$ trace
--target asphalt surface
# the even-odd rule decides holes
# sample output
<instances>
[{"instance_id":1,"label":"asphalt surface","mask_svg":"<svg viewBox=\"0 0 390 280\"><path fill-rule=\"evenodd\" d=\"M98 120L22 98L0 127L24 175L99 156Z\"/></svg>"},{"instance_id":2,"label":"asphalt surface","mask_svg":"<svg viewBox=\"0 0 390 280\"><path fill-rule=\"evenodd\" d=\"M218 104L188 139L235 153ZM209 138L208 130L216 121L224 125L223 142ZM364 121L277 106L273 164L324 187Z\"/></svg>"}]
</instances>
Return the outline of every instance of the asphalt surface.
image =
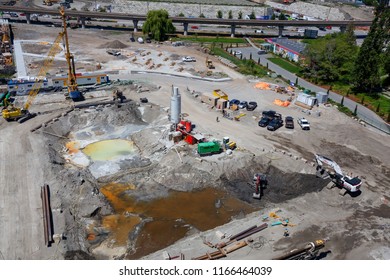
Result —
<instances>
[{"instance_id":1,"label":"asphalt surface","mask_svg":"<svg viewBox=\"0 0 390 280\"><path fill-rule=\"evenodd\" d=\"M274 72L278 75L280 75L284 78L294 82L295 82L298 77L298 85L299 85L314 92L326 92L327 90L309 82L284 69L267 59L273 55L267 54L258 55L257 53L259 49L252 44L252 47L240 48L233 48L242 52L242 58L249 59L252 53L252 59L257 62L260 57L260 64L264 66L268 65L268 69ZM366 107L352 100L345 97L343 102L344 106L351 110L353 112L357 105L357 116L362 120L368 124L390 135L390 125L388 124L375 113ZM341 102L343 96L336 93L332 91L329 91L329 98L339 103Z\"/></svg>"}]
</instances>

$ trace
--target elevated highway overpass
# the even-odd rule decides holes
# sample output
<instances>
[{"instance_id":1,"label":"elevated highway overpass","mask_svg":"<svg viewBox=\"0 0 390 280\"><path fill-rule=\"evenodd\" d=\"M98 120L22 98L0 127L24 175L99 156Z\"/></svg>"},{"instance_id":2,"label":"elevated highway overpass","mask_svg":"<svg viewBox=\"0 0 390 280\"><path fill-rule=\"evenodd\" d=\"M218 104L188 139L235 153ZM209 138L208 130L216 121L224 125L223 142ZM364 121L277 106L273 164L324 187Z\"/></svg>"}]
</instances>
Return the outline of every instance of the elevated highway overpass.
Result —
<instances>
[{"instance_id":1,"label":"elevated highway overpass","mask_svg":"<svg viewBox=\"0 0 390 280\"><path fill-rule=\"evenodd\" d=\"M304 27L327 27L325 26L339 27L341 31L344 31L350 23L355 26L371 26L372 21L315 21L293 20L257 20L235 19L218 19L196 18L174 17L170 17L174 23L178 23L183 24L185 36L188 32L188 25L191 24L222 25L230 26L231 28L230 34L234 38L236 26L258 27L273 26L279 28L279 36L283 36L283 28L287 26ZM133 22L134 30L136 33L138 30L138 22L146 20L146 15L119 13L93 12L85 11L66 10L66 16L75 17L79 19L84 28L86 20L90 18L99 19L104 19L127 20ZM0 11L7 12L15 12L24 13L26 17L27 23L31 23L31 14L42 14L56 16L60 14L57 9L47 9L12 6L6 6L0 5Z\"/></svg>"}]
</instances>

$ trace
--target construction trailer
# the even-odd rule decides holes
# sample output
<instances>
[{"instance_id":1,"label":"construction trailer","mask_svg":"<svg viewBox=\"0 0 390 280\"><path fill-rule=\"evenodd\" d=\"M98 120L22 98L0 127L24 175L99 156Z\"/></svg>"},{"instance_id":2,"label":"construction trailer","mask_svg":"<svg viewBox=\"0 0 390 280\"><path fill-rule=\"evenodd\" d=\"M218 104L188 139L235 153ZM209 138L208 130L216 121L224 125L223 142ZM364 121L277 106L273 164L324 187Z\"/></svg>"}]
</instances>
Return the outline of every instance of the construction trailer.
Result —
<instances>
[{"instance_id":1,"label":"construction trailer","mask_svg":"<svg viewBox=\"0 0 390 280\"><path fill-rule=\"evenodd\" d=\"M212 106L216 106L217 104L217 100L218 102L219 97L214 96L213 94L207 93L203 93L201 97L201 102L208 104Z\"/></svg>"},{"instance_id":2,"label":"construction trailer","mask_svg":"<svg viewBox=\"0 0 390 280\"><path fill-rule=\"evenodd\" d=\"M218 99L217 102L216 108L220 110L226 109L228 106L228 101L224 99Z\"/></svg>"},{"instance_id":3,"label":"construction trailer","mask_svg":"<svg viewBox=\"0 0 390 280\"><path fill-rule=\"evenodd\" d=\"M220 143L217 141L210 141L212 142L207 142L199 143L198 146L197 150L199 155L202 156L210 155L219 153L222 151Z\"/></svg>"}]
</instances>

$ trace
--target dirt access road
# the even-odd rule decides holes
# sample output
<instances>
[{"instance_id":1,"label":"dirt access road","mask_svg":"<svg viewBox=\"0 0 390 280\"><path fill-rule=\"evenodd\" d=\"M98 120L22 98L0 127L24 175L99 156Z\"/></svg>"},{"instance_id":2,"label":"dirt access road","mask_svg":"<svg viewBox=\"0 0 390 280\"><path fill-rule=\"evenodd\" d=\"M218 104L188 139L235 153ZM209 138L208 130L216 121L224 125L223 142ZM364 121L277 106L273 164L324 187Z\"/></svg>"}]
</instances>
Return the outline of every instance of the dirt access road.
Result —
<instances>
[{"instance_id":1,"label":"dirt access road","mask_svg":"<svg viewBox=\"0 0 390 280\"><path fill-rule=\"evenodd\" d=\"M58 110L57 112L39 116L23 124L13 123L8 123L1 119L0 124L1 133L0 138L0 172L3 176L0 176L0 237L0 257L9 260L21 259L25 260L32 259L62 259L62 256L55 243L52 248L48 248L44 245L42 204L40 196L40 192L41 186L46 183L50 184L50 173L46 171L50 169L50 163L48 159L47 152L43 135L29 132L31 128L51 119L58 114Z\"/></svg>"}]
</instances>

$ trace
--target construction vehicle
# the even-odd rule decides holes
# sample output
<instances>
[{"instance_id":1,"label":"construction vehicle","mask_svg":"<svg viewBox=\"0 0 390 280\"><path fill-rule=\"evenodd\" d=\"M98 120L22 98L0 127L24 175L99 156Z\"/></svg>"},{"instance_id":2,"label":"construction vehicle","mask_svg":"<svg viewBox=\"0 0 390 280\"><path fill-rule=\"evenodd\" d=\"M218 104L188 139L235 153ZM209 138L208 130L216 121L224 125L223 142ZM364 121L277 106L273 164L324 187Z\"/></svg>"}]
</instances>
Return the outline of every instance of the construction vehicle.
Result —
<instances>
[{"instance_id":1,"label":"construction vehicle","mask_svg":"<svg viewBox=\"0 0 390 280\"><path fill-rule=\"evenodd\" d=\"M357 177L355 177L344 175L339 165L334 161L324 156L318 155L316 153L315 158L317 163L316 172L317 177L320 177L324 179L330 178L332 182L330 185L330 189L335 186L341 189L340 195L345 195L347 192L351 193L355 193L359 191L362 184L362 180ZM330 167L333 170L329 170Z\"/></svg>"},{"instance_id":2,"label":"construction vehicle","mask_svg":"<svg viewBox=\"0 0 390 280\"><path fill-rule=\"evenodd\" d=\"M198 148L197 150L199 155L202 156L210 155L218 153L222 152L221 151L221 147L219 142L217 141L212 141L210 142L206 142L200 143L198 144Z\"/></svg>"},{"instance_id":3,"label":"construction vehicle","mask_svg":"<svg viewBox=\"0 0 390 280\"><path fill-rule=\"evenodd\" d=\"M256 199L260 199L261 198L263 189L268 185L267 177L265 174L257 173L255 174L253 179L255 187L255 193L253 193L252 197Z\"/></svg>"},{"instance_id":4,"label":"construction vehicle","mask_svg":"<svg viewBox=\"0 0 390 280\"><path fill-rule=\"evenodd\" d=\"M233 150L237 148L237 146L236 142L232 141L230 141L229 137L224 137L223 139L223 143L225 150L229 150L227 149Z\"/></svg>"},{"instance_id":5,"label":"construction vehicle","mask_svg":"<svg viewBox=\"0 0 390 280\"><path fill-rule=\"evenodd\" d=\"M66 58L68 65L68 81L67 85L70 98L71 98L75 101L83 99L81 93L78 91L76 81L74 69L75 69L73 55L70 54L69 50L69 46L67 34L66 29L66 21L65 14L63 8L61 8L60 13L62 17L63 23L63 31L60 32L49 51L48 55L44 61L44 62L30 91L29 92L27 100L22 108L17 107L12 104L10 105L2 111L2 117L8 121L17 120L21 123L37 115L28 111L28 110L34 100L40 89L44 81L44 77L51 66L53 62L55 56L62 50L60 46L60 42L65 38L66 53Z\"/></svg>"},{"instance_id":6,"label":"construction vehicle","mask_svg":"<svg viewBox=\"0 0 390 280\"><path fill-rule=\"evenodd\" d=\"M212 60L207 57L206 58L206 67L209 69L215 69L215 65L214 67Z\"/></svg>"}]
</instances>

